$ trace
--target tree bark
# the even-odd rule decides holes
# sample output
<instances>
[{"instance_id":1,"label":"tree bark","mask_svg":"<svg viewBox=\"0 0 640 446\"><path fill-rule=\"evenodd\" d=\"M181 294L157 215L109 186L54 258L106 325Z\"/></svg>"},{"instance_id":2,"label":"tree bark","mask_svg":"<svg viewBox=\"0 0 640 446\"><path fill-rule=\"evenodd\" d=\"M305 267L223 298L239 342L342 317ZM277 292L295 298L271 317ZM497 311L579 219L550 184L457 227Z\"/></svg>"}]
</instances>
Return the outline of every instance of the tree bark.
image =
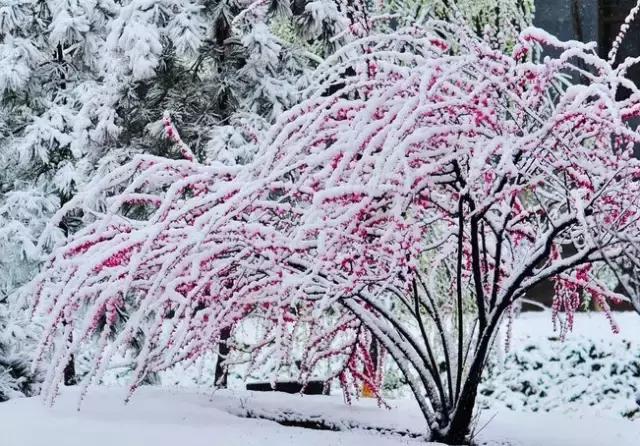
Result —
<instances>
[{"instance_id":1,"label":"tree bark","mask_svg":"<svg viewBox=\"0 0 640 446\"><path fill-rule=\"evenodd\" d=\"M441 432L435 432L433 440L452 445L464 444L467 440L470 430L478 389L495 330L501 317L495 315L487 328L482 334L468 374L463 385L450 422Z\"/></svg>"},{"instance_id":2,"label":"tree bark","mask_svg":"<svg viewBox=\"0 0 640 446\"><path fill-rule=\"evenodd\" d=\"M77 380L75 366L75 355L71 354L70 358L63 371L63 382L65 386L69 386L77 384ZM68 341L71 345L73 338L70 332ZM67 325L67 322L63 320L62 324L65 326Z\"/></svg>"},{"instance_id":3,"label":"tree bark","mask_svg":"<svg viewBox=\"0 0 640 446\"><path fill-rule=\"evenodd\" d=\"M217 388L227 388L228 371L224 365L224 360L229 353L230 349L228 343L231 333L231 326L224 328L221 332L219 345L218 348L218 355L215 372L214 383Z\"/></svg>"},{"instance_id":4,"label":"tree bark","mask_svg":"<svg viewBox=\"0 0 640 446\"><path fill-rule=\"evenodd\" d=\"M69 362L65 366L63 374L63 381L65 386L69 386L77 384L76 373L75 368L74 355L71 355Z\"/></svg>"}]
</instances>

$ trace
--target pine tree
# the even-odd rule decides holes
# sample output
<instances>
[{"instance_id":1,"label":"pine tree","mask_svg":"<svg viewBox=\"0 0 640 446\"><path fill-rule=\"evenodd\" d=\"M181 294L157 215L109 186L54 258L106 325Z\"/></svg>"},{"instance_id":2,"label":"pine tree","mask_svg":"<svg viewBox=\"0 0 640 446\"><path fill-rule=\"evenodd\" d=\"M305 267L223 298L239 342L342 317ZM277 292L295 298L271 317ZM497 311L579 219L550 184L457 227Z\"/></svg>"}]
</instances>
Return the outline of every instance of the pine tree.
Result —
<instances>
[{"instance_id":1,"label":"pine tree","mask_svg":"<svg viewBox=\"0 0 640 446\"><path fill-rule=\"evenodd\" d=\"M66 215L50 241L40 245L34 244L50 215L83 188L90 178L107 173L139 153L146 152L171 157L179 156L165 137L162 120L166 110L201 161L220 160L229 164L249 162L259 136L277 116L297 102L298 82L304 83L306 71L320 60L299 37L300 29L286 1L258 2L249 5L232 0L98 0L89 2L74 0L0 0L0 142L3 148L0 154L0 245L4 255L0 262L0 298L10 300L15 291L37 272L44 250L74 232L84 215ZM275 31L284 24L294 31L292 40L281 39Z\"/></svg>"},{"instance_id":2,"label":"pine tree","mask_svg":"<svg viewBox=\"0 0 640 446\"><path fill-rule=\"evenodd\" d=\"M41 378L39 373L31 370L32 360L29 352L33 350L40 334L41 327L30 319L29 314L22 305L9 304L6 297L0 297L0 403L15 396L29 396L38 391Z\"/></svg>"}]
</instances>

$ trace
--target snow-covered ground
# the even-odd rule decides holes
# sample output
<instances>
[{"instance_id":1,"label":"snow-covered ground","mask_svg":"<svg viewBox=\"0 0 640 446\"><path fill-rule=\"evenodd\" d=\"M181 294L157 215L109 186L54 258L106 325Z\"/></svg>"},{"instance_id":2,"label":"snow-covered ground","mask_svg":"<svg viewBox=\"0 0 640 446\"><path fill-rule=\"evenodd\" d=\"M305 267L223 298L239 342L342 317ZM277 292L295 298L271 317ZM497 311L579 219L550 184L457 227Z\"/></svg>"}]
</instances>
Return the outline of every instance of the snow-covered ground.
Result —
<instances>
[{"instance_id":1,"label":"snow-covered ground","mask_svg":"<svg viewBox=\"0 0 640 446\"><path fill-rule=\"evenodd\" d=\"M5 446L199 446L271 446L298 445L305 446L354 445L383 446L424 444L424 441L396 436L373 435L365 430L338 432L283 426L270 420L242 418L236 415L253 406L263 415L267 412L274 415L282 411L275 409L273 395L243 393L234 396L227 392L218 392L213 398L205 393L199 393L192 389L173 390L157 387L143 387L128 405L123 405L124 390L113 388L93 389L85 399L81 411L77 411L78 395L77 391L65 391L53 408L45 407L39 398L16 399L0 405L0 445ZM380 409L359 405L345 409L339 399L332 397L311 398L278 394L275 399L283 410L295 409L300 405L304 410L313 408L315 414L324 415L337 410L340 417L350 413L356 420L386 420L390 414ZM255 403L265 397L262 405Z\"/></svg>"},{"instance_id":2,"label":"snow-covered ground","mask_svg":"<svg viewBox=\"0 0 640 446\"><path fill-rule=\"evenodd\" d=\"M92 390L84 401L81 411L77 412L78 394L76 390L66 390L53 408L45 407L39 398L16 399L0 405L0 443L4 446L201 446L279 446L290 445L313 446L360 446L425 445L424 439L412 437L406 433L421 434L423 426L422 419L409 400L396 401L391 410L378 408L372 400L359 401L350 407L344 406L339 397L307 396L267 393L221 391L212 396L192 389L142 388L128 406L123 404L123 389L105 387ZM602 417L595 418L559 416L548 414L521 414L513 412L487 412L478 421L478 443L490 446L637 446L640 435L640 423ZM281 425L271 419L313 419L336 430L317 430ZM264 419L246 419L247 414Z\"/></svg>"}]
</instances>

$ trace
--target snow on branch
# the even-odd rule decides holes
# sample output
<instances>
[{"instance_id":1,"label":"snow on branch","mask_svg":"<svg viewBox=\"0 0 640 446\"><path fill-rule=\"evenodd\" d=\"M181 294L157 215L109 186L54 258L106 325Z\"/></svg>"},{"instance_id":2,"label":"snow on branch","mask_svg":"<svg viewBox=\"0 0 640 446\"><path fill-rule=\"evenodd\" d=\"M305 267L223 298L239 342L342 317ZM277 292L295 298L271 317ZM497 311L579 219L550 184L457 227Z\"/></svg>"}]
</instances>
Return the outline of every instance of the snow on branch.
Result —
<instances>
[{"instance_id":1,"label":"snow on branch","mask_svg":"<svg viewBox=\"0 0 640 446\"><path fill-rule=\"evenodd\" d=\"M345 46L318 68L306 100L281 116L262 142L255 161L243 167L197 164L187 152L183 161L142 155L99 180L60 211L79 210L92 217L53 257L33 284L35 310L49 316L39 361L52 361L45 394L53 400L65 364L90 336L99 338L88 379L99 379L110 361L130 350L134 337L143 339L134 356L133 390L148 374L197 357L216 347L222 329L254 319L261 326L251 354L254 366L275 369L290 360L292 344L301 343L303 379L329 358L341 364L333 370L342 381L374 380L364 338L374 335L403 371L432 429L443 434L455 429L464 398L478 379L496 326L510 305L541 281L556 278L555 313L564 330L586 294L605 307L616 295L598 280L591 266L625 254L638 240L639 163L631 156L640 136L626 123L640 113L640 95L635 89L627 100L616 101L617 88L628 83L623 74L579 42L561 43L537 28L524 31L510 56L455 26L431 20L423 27L412 27L384 35L374 34ZM539 61L540 47L556 46L558 56ZM474 314L474 326L465 329L463 314ZM446 373L439 368L436 357L447 357ZM426 335L435 326L437 337ZM326 315L334 324L321 322Z\"/></svg>"}]
</instances>

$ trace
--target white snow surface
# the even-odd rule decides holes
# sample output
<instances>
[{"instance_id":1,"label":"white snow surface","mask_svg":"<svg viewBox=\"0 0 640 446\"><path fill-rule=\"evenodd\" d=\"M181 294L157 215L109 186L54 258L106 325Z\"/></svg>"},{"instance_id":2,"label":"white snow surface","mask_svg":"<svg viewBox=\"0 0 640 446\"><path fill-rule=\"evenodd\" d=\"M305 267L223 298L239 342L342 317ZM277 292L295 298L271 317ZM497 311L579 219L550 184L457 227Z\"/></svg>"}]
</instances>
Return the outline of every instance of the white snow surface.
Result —
<instances>
[{"instance_id":1,"label":"white snow surface","mask_svg":"<svg viewBox=\"0 0 640 446\"><path fill-rule=\"evenodd\" d=\"M566 342L578 338L585 338L601 340L627 340L640 344L640 317L634 312L613 312L612 317L619 330L617 334L613 333L610 322L602 312L594 311L574 314L575 320L573 329L566 336ZM512 347L516 348L532 340L539 341L554 337L558 338L558 333L553 331L553 323L550 310L543 312L529 312L521 313L513 322Z\"/></svg>"},{"instance_id":2,"label":"white snow surface","mask_svg":"<svg viewBox=\"0 0 640 446\"><path fill-rule=\"evenodd\" d=\"M214 395L194 389L153 387L142 387L127 406L123 402L125 390L114 387L92 388L83 403L81 411L77 410L79 395L77 389L65 389L53 407L44 406L40 398L16 399L0 404L0 419L2 423L0 442L3 446L174 446L178 444L186 446L252 446L291 445L314 446L348 445L359 446L425 445L424 439L394 434L388 431L423 432L423 422L412 401L405 399L391 402L392 409L377 408L374 400L361 400L347 407L338 396L307 396L239 391L218 391ZM488 446L636 446L640 437L640 423L604 417L590 417L546 414L526 414L504 411L495 412L485 411L478 422L478 443ZM280 417L322 420L341 431L316 430L285 426L269 420L241 418L249 412L254 416L275 419ZM373 426L388 432L372 431Z\"/></svg>"},{"instance_id":3,"label":"white snow surface","mask_svg":"<svg viewBox=\"0 0 640 446\"><path fill-rule=\"evenodd\" d=\"M213 395L191 389L173 389L158 387L142 387L128 404L124 405L123 400L126 393L123 389L111 387L92 388L85 398L80 411L77 410L79 397L78 389L65 389L53 407L46 407L40 398L14 399L0 405L0 419L2 423L0 442L2 446L176 446L246 446L297 445L306 446L357 445L377 446L424 445L423 441L394 436L374 435L363 430L335 432L283 426L273 421L242 418L232 414L244 411L243 407L274 415L279 411L291 409L314 413L323 416L329 413L342 418L346 414L359 421L386 420L391 414L365 404L348 408L336 397L302 397L298 395L221 391Z\"/></svg>"}]
</instances>

